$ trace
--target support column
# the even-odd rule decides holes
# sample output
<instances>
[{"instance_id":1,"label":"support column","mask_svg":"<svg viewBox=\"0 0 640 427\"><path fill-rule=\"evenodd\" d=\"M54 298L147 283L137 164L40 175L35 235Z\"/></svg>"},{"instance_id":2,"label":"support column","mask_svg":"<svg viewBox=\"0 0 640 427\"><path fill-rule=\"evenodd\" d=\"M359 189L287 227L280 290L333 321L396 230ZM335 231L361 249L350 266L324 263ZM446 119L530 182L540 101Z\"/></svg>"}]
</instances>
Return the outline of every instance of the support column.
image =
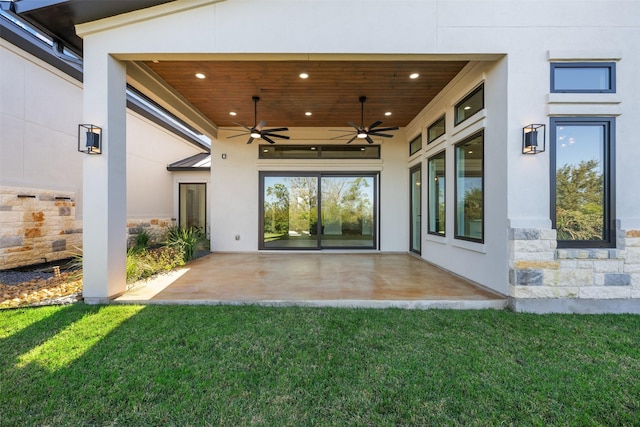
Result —
<instances>
[{"instance_id":1,"label":"support column","mask_svg":"<svg viewBox=\"0 0 640 427\"><path fill-rule=\"evenodd\" d=\"M83 168L83 296L86 303L91 304L104 303L124 292L126 287L126 65L106 53L90 47L89 40L85 40L84 73L84 92L83 117L84 123L94 124L103 128L102 155L84 155Z\"/></svg>"}]
</instances>

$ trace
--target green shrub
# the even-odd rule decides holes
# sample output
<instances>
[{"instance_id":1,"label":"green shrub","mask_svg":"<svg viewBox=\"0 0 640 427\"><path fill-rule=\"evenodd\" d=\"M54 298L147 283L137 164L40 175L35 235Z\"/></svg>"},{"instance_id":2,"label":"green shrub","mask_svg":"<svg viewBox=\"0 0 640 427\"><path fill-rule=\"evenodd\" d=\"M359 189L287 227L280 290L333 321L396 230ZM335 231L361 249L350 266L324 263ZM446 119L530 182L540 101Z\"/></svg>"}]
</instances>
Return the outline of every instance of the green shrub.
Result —
<instances>
[{"instance_id":1,"label":"green shrub","mask_svg":"<svg viewBox=\"0 0 640 427\"><path fill-rule=\"evenodd\" d=\"M184 261L186 262L193 259L196 251L203 246L206 241L207 241L206 236L200 229L195 227L185 228L178 226L172 226L167 228L167 246L175 248L182 251L184 255Z\"/></svg>"},{"instance_id":2,"label":"green shrub","mask_svg":"<svg viewBox=\"0 0 640 427\"><path fill-rule=\"evenodd\" d=\"M139 233L135 235L135 237L133 247L135 250L139 250L146 249L149 245L150 240L150 236L146 230L142 229Z\"/></svg>"},{"instance_id":3,"label":"green shrub","mask_svg":"<svg viewBox=\"0 0 640 427\"><path fill-rule=\"evenodd\" d=\"M126 266L127 283L131 283L143 279L148 278L160 272L167 271L179 266L184 265L184 254L180 248L166 246L149 250L132 248L128 250Z\"/></svg>"}]
</instances>

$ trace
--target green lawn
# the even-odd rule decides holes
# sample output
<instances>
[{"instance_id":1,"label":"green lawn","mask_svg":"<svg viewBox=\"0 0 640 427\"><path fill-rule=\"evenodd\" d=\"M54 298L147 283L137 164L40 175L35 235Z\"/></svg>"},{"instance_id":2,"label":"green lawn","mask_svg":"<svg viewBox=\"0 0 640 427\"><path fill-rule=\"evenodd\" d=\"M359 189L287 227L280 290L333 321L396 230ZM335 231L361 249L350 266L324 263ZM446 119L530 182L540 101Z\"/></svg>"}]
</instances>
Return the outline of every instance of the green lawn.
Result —
<instances>
[{"instance_id":1,"label":"green lawn","mask_svg":"<svg viewBox=\"0 0 640 427\"><path fill-rule=\"evenodd\" d=\"M136 425L444 425L640 425L640 315L533 315L499 311L388 310L203 306L92 306L80 305L0 311L0 425Z\"/></svg>"}]
</instances>

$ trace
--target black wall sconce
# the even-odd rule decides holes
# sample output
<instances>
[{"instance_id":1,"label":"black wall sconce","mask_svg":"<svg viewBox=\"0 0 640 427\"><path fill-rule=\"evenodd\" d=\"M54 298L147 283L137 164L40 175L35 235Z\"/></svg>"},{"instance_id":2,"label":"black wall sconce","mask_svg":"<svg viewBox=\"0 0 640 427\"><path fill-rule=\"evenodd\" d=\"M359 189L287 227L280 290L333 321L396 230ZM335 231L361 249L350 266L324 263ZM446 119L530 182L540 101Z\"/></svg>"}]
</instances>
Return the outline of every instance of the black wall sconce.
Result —
<instances>
[{"instance_id":1,"label":"black wall sconce","mask_svg":"<svg viewBox=\"0 0 640 427\"><path fill-rule=\"evenodd\" d=\"M78 151L88 154L102 154L102 128L99 127L92 124L79 124L78 131Z\"/></svg>"},{"instance_id":2,"label":"black wall sconce","mask_svg":"<svg viewBox=\"0 0 640 427\"><path fill-rule=\"evenodd\" d=\"M544 124L529 124L523 128L522 154L537 154L545 151L546 135Z\"/></svg>"}]
</instances>

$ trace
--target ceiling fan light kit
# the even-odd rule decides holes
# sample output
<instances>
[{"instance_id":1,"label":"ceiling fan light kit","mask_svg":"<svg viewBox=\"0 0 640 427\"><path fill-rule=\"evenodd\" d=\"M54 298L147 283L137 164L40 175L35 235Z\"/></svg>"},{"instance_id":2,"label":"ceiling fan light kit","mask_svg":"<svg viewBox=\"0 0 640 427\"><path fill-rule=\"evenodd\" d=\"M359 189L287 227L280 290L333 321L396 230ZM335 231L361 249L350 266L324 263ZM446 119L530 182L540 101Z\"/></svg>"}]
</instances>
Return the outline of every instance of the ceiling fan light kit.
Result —
<instances>
[{"instance_id":1,"label":"ceiling fan light kit","mask_svg":"<svg viewBox=\"0 0 640 427\"><path fill-rule=\"evenodd\" d=\"M272 145L276 142L271 138L290 139L289 136L277 134L276 132L288 131L287 127L264 129L266 122L262 120L258 123L257 118L257 104L260 99L258 96L253 96L252 99L254 103L254 127L249 127L240 123L233 122L237 125L243 127L247 131L227 138L233 138L245 135L249 135L249 139L246 144L250 144L256 139L263 139ZM382 133L400 129L396 127L377 128L383 123L377 120L368 126L364 126L364 104L366 101L366 96L362 96L358 99L361 105L361 121L360 127L352 122L348 122L349 126L355 129L356 133L346 144L352 143L355 139L364 139L370 144L375 143L371 137L391 138L394 135ZM343 138L352 134L347 134L332 138L332 140Z\"/></svg>"},{"instance_id":2,"label":"ceiling fan light kit","mask_svg":"<svg viewBox=\"0 0 640 427\"><path fill-rule=\"evenodd\" d=\"M361 125L358 126L352 122L347 123L357 132L350 140L346 141L348 145L356 139L365 139L370 144L375 143L371 137L391 138L394 135L382 133L400 129L397 127L392 127L378 128L382 123L381 121L377 121L368 126L364 127L364 104L366 101L366 96L362 96L358 99L361 104ZM343 138L350 135L350 134L341 135L337 137L331 138L333 140Z\"/></svg>"},{"instance_id":3,"label":"ceiling fan light kit","mask_svg":"<svg viewBox=\"0 0 640 427\"><path fill-rule=\"evenodd\" d=\"M285 135L281 135L275 132L288 131L288 128L284 127L277 128L265 129L266 122L262 119L259 123L257 120L257 104L260 99L258 96L253 96L252 99L254 103L254 127L249 127L240 123L235 122L233 123L247 130L239 134L228 137L229 139L245 135L250 135L247 144L251 144L256 139L263 139L272 145L276 142L271 138L288 139L291 137Z\"/></svg>"}]
</instances>

